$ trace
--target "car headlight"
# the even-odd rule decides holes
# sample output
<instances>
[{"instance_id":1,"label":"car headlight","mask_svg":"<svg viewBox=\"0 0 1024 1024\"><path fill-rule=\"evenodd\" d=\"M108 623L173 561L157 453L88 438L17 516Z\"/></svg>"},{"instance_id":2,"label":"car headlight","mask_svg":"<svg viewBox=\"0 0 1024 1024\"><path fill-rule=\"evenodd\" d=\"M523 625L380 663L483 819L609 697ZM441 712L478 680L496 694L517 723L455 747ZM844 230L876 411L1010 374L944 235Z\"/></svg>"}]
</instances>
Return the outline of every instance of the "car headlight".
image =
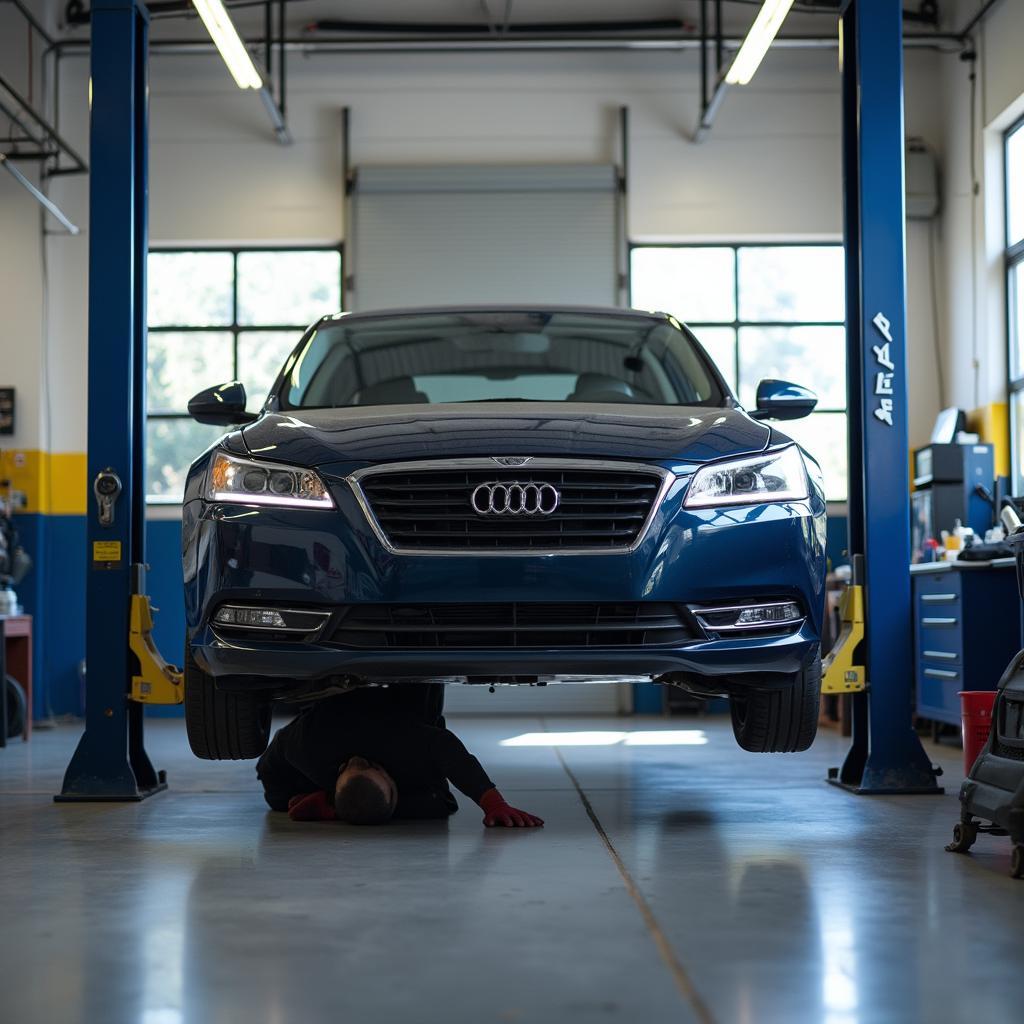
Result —
<instances>
[{"instance_id":1,"label":"car headlight","mask_svg":"<svg viewBox=\"0 0 1024 1024\"><path fill-rule=\"evenodd\" d=\"M703 508L774 501L803 500L809 496L807 473L803 457L795 444L782 449L756 456L710 465L699 469L692 478L684 504L688 508Z\"/></svg>"},{"instance_id":2,"label":"car headlight","mask_svg":"<svg viewBox=\"0 0 1024 1024\"><path fill-rule=\"evenodd\" d=\"M246 460L218 451L213 456L207 475L206 499L210 501L268 505L285 507L331 509L335 507L331 496L319 475L312 469Z\"/></svg>"}]
</instances>

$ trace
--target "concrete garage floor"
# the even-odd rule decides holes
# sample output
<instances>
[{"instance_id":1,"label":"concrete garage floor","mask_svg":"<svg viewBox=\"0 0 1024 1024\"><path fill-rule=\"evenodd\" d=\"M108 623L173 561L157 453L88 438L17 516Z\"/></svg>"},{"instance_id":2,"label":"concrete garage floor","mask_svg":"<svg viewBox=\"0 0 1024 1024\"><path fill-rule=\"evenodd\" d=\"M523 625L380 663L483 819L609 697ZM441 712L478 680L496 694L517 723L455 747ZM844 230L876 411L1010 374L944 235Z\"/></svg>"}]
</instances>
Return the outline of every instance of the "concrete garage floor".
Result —
<instances>
[{"instance_id":1,"label":"concrete garage floor","mask_svg":"<svg viewBox=\"0 0 1024 1024\"><path fill-rule=\"evenodd\" d=\"M0 1017L15 1024L183 1024L331 1022L668 1022L951 1022L1019 1019L1019 963L1024 945L1024 884L1008 878L1008 840L982 837L969 858L942 851L957 813L958 750L931 749L945 769L945 798L857 798L823 784L825 769L839 760L846 743L825 732L806 756L754 756L738 750L723 719L465 719L451 722L513 802L543 815L549 825L536 833L483 830L478 809L466 803L450 823L400 824L374 829L290 822L265 810L250 763L205 764L190 757L180 722L150 722L147 741L155 764L168 770L173 789L142 804L54 806L51 802L79 730L65 727L0 751ZM683 733L684 745L501 746L501 740L546 730L579 735L591 731Z\"/></svg>"}]
</instances>

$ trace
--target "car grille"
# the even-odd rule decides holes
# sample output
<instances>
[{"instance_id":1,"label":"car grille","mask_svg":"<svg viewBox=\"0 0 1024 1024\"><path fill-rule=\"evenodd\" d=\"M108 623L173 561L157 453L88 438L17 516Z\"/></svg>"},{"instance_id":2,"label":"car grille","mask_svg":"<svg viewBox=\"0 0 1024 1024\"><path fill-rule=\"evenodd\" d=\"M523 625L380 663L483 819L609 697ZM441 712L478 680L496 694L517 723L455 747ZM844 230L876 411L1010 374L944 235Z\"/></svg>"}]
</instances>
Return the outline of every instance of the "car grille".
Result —
<instances>
[{"instance_id":1,"label":"car grille","mask_svg":"<svg viewBox=\"0 0 1024 1024\"><path fill-rule=\"evenodd\" d=\"M486 648L492 649L609 647L614 648L676 645L694 638L683 611L672 603L626 603L376 604L348 606L342 610L342 617L330 641L349 648L367 649Z\"/></svg>"},{"instance_id":2,"label":"car grille","mask_svg":"<svg viewBox=\"0 0 1024 1024\"><path fill-rule=\"evenodd\" d=\"M578 550L606 550L629 549L640 536L650 516L663 481L657 472L578 468L494 468L449 469L439 468L373 472L358 483L380 529L393 548L417 550L514 551L535 549ZM561 495L556 509L552 514L512 515L482 515L474 510L470 497L479 484L551 484Z\"/></svg>"}]
</instances>

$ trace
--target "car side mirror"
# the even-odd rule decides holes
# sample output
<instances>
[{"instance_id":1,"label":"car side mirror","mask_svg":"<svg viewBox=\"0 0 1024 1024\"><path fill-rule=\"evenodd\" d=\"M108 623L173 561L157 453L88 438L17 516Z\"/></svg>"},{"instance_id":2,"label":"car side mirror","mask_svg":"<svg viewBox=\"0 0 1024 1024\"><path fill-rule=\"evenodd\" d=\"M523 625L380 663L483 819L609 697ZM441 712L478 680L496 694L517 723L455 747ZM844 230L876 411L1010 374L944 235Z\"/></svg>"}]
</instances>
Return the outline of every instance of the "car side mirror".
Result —
<instances>
[{"instance_id":1,"label":"car side mirror","mask_svg":"<svg viewBox=\"0 0 1024 1024\"><path fill-rule=\"evenodd\" d=\"M227 426L248 424L256 419L257 415L246 411L247 398L244 386L240 381L232 381L200 391L188 403L188 413L196 421L203 424Z\"/></svg>"},{"instance_id":2,"label":"car side mirror","mask_svg":"<svg viewBox=\"0 0 1024 1024\"><path fill-rule=\"evenodd\" d=\"M756 409L749 414L755 419L794 420L806 417L815 409L818 400L816 395L808 389L790 382L772 379L766 379L759 382L756 394Z\"/></svg>"}]
</instances>

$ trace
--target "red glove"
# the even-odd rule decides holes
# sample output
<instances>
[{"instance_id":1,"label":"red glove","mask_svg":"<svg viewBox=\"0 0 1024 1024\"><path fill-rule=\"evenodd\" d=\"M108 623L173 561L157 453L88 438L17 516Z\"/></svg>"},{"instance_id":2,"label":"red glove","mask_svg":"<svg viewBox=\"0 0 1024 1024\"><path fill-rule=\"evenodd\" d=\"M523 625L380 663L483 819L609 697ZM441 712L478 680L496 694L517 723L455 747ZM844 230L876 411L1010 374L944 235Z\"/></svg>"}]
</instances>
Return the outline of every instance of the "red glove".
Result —
<instances>
[{"instance_id":1,"label":"red glove","mask_svg":"<svg viewBox=\"0 0 1024 1024\"><path fill-rule=\"evenodd\" d=\"M319 791L308 794L302 794L294 796L289 800L288 809L289 818L294 821L322 821L335 820L335 811L333 806L329 801L328 794L324 791Z\"/></svg>"},{"instance_id":2,"label":"red glove","mask_svg":"<svg viewBox=\"0 0 1024 1024\"><path fill-rule=\"evenodd\" d=\"M506 827L542 827L545 823L538 817L510 806L496 788L492 788L484 793L478 801L485 814L483 824L487 827L501 826Z\"/></svg>"}]
</instances>

